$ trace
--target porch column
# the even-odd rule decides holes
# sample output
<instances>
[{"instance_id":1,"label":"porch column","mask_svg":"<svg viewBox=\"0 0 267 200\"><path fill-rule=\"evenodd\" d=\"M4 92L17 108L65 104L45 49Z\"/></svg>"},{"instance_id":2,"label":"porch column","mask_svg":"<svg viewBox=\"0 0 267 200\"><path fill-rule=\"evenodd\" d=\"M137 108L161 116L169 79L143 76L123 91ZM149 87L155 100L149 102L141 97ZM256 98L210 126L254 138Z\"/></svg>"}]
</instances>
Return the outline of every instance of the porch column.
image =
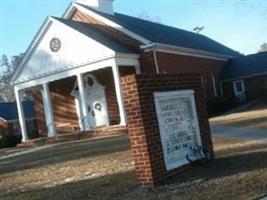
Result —
<instances>
[{"instance_id":1,"label":"porch column","mask_svg":"<svg viewBox=\"0 0 267 200\"><path fill-rule=\"evenodd\" d=\"M73 98L75 99L76 113L77 111L78 121L80 129L81 130L82 130L83 132L84 128L82 120L83 116L82 118L82 113L80 103L77 97Z\"/></svg>"},{"instance_id":2,"label":"porch column","mask_svg":"<svg viewBox=\"0 0 267 200\"><path fill-rule=\"evenodd\" d=\"M22 142L24 142L28 140L29 139L27 133L25 118L24 113L23 105L21 99L21 95L19 90L15 88L15 96L17 105L19 121L21 131L22 135Z\"/></svg>"},{"instance_id":3,"label":"porch column","mask_svg":"<svg viewBox=\"0 0 267 200\"><path fill-rule=\"evenodd\" d=\"M47 129L48 133L48 137L52 137L56 136L56 129L54 121L54 117L52 107L49 88L49 83L44 83L43 86L42 94L43 100L44 109L46 122Z\"/></svg>"},{"instance_id":4,"label":"porch column","mask_svg":"<svg viewBox=\"0 0 267 200\"><path fill-rule=\"evenodd\" d=\"M122 93L120 78L119 70L117 65L116 64L112 66L113 75L114 79L116 94L119 109L120 117L120 125L126 125L126 114L124 105L124 101Z\"/></svg>"},{"instance_id":5,"label":"porch column","mask_svg":"<svg viewBox=\"0 0 267 200\"><path fill-rule=\"evenodd\" d=\"M82 119L82 130L85 131L83 130L88 130L90 129L88 113L86 99L86 93L84 87L84 83L83 74L77 74L77 80L79 91L81 102Z\"/></svg>"}]
</instances>

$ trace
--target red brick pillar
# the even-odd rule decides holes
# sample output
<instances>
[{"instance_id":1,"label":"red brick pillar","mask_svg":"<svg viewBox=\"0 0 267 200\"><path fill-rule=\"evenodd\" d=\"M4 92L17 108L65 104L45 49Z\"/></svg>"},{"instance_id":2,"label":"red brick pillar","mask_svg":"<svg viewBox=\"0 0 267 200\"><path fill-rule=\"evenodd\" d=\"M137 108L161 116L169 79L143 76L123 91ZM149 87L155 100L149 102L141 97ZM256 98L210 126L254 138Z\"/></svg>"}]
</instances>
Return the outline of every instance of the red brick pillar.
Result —
<instances>
[{"instance_id":1,"label":"red brick pillar","mask_svg":"<svg viewBox=\"0 0 267 200\"><path fill-rule=\"evenodd\" d=\"M178 172L179 168L169 171L167 171L165 166L158 123L157 119L153 93L161 91L173 91L178 90L191 89L195 91L196 106L199 123L200 132L202 141L202 146L209 151L212 159L213 157L213 150L209 127L206 104L200 76L198 75L155 75L131 75L125 76L121 79L124 98L128 122L128 127L132 150L134 159L138 182L144 186L155 186L168 177Z\"/></svg>"}]
</instances>

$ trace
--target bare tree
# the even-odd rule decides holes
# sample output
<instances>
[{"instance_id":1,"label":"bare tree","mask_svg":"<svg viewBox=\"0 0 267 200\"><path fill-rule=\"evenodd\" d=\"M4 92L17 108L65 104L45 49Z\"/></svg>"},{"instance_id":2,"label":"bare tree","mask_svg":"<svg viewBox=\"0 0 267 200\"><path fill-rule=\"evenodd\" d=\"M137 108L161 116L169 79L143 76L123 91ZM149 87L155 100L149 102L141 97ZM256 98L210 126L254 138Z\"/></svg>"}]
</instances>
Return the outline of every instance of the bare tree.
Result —
<instances>
[{"instance_id":1,"label":"bare tree","mask_svg":"<svg viewBox=\"0 0 267 200\"><path fill-rule=\"evenodd\" d=\"M260 48L259 52L267 52L267 43L263 43Z\"/></svg>"},{"instance_id":2,"label":"bare tree","mask_svg":"<svg viewBox=\"0 0 267 200\"><path fill-rule=\"evenodd\" d=\"M148 13L145 11L142 12L137 15L138 18L146 20L157 23L161 23L161 21L160 17L156 16L152 16Z\"/></svg>"},{"instance_id":3,"label":"bare tree","mask_svg":"<svg viewBox=\"0 0 267 200\"><path fill-rule=\"evenodd\" d=\"M13 88L11 84L10 83L12 75L14 71L19 64L23 56L23 54L19 54L21 55L18 55L11 57L10 62L6 55L2 55L1 57L0 64L0 101L3 102L8 102L15 101L15 98Z\"/></svg>"},{"instance_id":4,"label":"bare tree","mask_svg":"<svg viewBox=\"0 0 267 200\"><path fill-rule=\"evenodd\" d=\"M204 30L205 27L203 26L198 26L194 28L193 31L197 33L199 33Z\"/></svg>"}]
</instances>

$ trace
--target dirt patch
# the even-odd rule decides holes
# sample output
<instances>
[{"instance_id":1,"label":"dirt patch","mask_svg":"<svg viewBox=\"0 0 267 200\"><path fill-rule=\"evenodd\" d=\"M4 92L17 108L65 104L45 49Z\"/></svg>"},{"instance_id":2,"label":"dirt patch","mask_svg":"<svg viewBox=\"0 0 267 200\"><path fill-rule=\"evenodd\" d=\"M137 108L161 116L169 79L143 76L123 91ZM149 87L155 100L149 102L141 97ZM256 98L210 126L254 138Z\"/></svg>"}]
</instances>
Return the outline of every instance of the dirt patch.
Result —
<instances>
[{"instance_id":1,"label":"dirt patch","mask_svg":"<svg viewBox=\"0 0 267 200\"><path fill-rule=\"evenodd\" d=\"M251 128L256 128L267 129L267 107L265 106L258 109L254 108L247 111L238 112L220 116L218 117L211 118L210 121L211 123L216 125L217 124L232 126L244 127Z\"/></svg>"},{"instance_id":2,"label":"dirt patch","mask_svg":"<svg viewBox=\"0 0 267 200\"><path fill-rule=\"evenodd\" d=\"M136 181L134 170L134 165L129 146L129 140L127 136L121 136L101 140L89 141L83 141L61 145L25 155L15 158L0 161L0 200L37 199L61 200L70 199L94 199L98 200L109 199L143 199L147 200L162 199L164 200L175 199L253 199L258 198L267 193L267 144L263 143L249 142L245 142L241 140L227 140L214 138L214 146L217 159L213 161L199 165L194 165L189 167L182 173L174 177L163 186L153 189L146 189L139 187Z\"/></svg>"}]
</instances>

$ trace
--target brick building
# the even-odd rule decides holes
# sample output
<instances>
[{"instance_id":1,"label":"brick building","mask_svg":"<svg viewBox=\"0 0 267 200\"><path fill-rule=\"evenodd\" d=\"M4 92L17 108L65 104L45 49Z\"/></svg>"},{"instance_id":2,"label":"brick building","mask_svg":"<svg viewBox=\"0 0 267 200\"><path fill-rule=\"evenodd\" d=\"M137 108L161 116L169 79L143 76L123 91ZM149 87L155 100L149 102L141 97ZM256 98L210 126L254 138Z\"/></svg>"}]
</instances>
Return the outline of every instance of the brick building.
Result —
<instances>
[{"instance_id":1,"label":"brick building","mask_svg":"<svg viewBox=\"0 0 267 200\"><path fill-rule=\"evenodd\" d=\"M81 0L70 4L62 18L48 17L43 24L29 47L21 64L15 72L13 76L12 82L15 87L23 136L23 141L27 140L27 135L23 118L23 111L19 96L24 90L32 93L37 114L37 121L40 135L52 137L58 133L64 133L70 130L86 130L103 126L126 125L126 116L121 88L120 77L125 74L133 73L138 74L181 74L196 73L201 75L208 104L211 105L214 100L220 94L219 79L221 71L229 59L237 57L238 53L211 39L202 35L113 12L112 0L101 0L95 1ZM96 7L93 2L99 2Z\"/></svg>"},{"instance_id":2,"label":"brick building","mask_svg":"<svg viewBox=\"0 0 267 200\"><path fill-rule=\"evenodd\" d=\"M230 61L222 71L221 80L221 85L222 95L227 99L237 99L240 101L250 101L262 98L266 98L267 86L267 52L263 52L244 56L242 56Z\"/></svg>"},{"instance_id":3,"label":"brick building","mask_svg":"<svg viewBox=\"0 0 267 200\"><path fill-rule=\"evenodd\" d=\"M3 146L9 146L16 145L21 139L21 132L19 123L17 110L15 102L6 102L4 103L0 103L0 147ZM27 132L28 133L30 138L34 138L37 136L37 132L36 117L34 107L32 102L30 101L26 101L24 102L23 103L23 107L25 112L25 116Z\"/></svg>"}]
</instances>

